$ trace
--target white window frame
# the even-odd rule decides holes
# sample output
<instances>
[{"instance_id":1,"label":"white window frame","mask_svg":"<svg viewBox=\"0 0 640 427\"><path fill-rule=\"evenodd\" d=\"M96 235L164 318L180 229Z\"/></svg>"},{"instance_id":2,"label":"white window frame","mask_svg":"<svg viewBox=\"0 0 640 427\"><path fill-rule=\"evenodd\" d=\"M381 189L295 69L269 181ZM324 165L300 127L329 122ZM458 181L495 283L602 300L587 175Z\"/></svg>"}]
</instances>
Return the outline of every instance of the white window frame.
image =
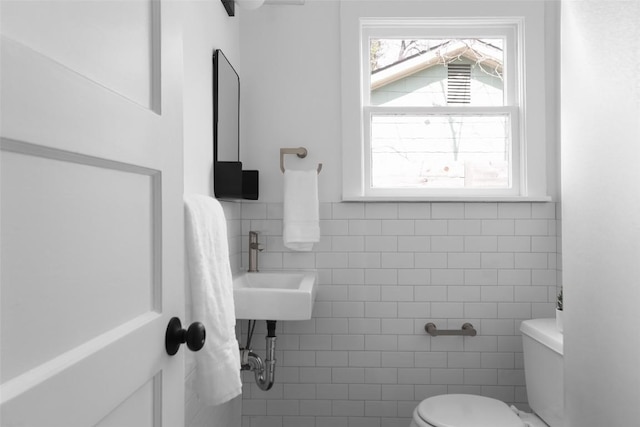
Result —
<instances>
[{"instance_id":1,"label":"white window frame","mask_svg":"<svg viewBox=\"0 0 640 427\"><path fill-rule=\"evenodd\" d=\"M429 3L428 12L424 2L342 2L341 11L343 123L343 201L385 201L389 200L428 201L486 201L548 201L546 162L544 37L544 11L531 2L510 5L506 2L452 2L448 5L443 2ZM369 147L370 117L374 112L393 112L399 109L410 114L450 113L498 112L509 115L511 125L512 163L511 187L507 189L376 189L370 187L370 160L371 152ZM418 107L414 108L369 106L370 88L369 57L369 37L388 38L398 37L400 31L409 38L502 38L506 40L505 51L505 107ZM391 9L387 3L394 3L396 7Z\"/></svg>"}]
</instances>

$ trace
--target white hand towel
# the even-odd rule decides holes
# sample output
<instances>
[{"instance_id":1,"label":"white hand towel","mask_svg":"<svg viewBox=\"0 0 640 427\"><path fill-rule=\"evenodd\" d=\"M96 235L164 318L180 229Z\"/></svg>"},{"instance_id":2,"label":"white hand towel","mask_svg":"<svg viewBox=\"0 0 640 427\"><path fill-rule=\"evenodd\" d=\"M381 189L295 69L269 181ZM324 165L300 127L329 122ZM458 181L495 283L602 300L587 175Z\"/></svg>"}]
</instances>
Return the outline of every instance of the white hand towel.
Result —
<instances>
[{"instance_id":1,"label":"white hand towel","mask_svg":"<svg viewBox=\"0 0 640 427\"><path fill-rule=\"evenodd\" d=\"M297 170L284 170L284 194L283 239L285 247L298 251L310 251L315 243L320 241L319 212L317 169L303 171Z\"/></svg>"},{"instance_id":2,"label":"white hand towel","mask_svg":"<svg viewBox=\"0 0 640 427\"><path fill-rule=\"evenodd\" d=\"M241 394L242 386L240 375L240 364L239 347L235 334L235 316L232 277L229 261L229 252L227 236L227 225L222 207L216 199L207 196L191 195L185 197L185 232L189 278L192 296L193 320L202 322L206 329L206 338L204 347L195 353L196 363L196 390L200 399L207 405L219 405Z\"/></svg>"}]
</instances>

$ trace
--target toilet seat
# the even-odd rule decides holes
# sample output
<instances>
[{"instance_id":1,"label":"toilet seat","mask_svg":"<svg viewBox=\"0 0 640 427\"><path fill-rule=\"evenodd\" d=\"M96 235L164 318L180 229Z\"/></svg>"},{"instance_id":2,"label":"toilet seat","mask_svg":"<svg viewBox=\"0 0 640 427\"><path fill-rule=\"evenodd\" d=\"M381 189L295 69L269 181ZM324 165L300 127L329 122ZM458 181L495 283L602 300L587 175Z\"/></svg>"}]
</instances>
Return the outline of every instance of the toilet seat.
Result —
<instances>
[{"instance_id":1,"label":"toilet seat","mask_svg":"<svg viewBox=\"0 0 640 427\"><path fill-rule=\"evenodd\" d=\"M454 394L450 395L441 395L428 398L422 401L416 409L417 415L425 422L434 427L526 427L523 422L505 403L495 399L481 396L461 394Z\"/></svg>"}]
</instances>

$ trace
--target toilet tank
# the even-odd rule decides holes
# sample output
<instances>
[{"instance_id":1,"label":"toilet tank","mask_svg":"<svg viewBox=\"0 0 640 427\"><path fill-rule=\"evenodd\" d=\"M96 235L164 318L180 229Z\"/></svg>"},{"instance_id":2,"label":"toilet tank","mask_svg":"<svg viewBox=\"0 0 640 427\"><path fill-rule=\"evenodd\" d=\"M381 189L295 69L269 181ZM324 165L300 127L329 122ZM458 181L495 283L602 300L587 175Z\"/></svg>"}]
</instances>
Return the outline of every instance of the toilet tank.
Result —
<instances>
[{"instance_id":1,"label":"toilet tank","mask_svg":"<svg viewBox=\"0 0 640 427\"><path fill-rule=\"evenodd\" d=\"M551 427L563 427L564 408L563 391L563 335L556 328L555 319L533 319L522 322L520 330L522 334L523 344L526 387L530 408Z\"/></svg>"}]
</instances>

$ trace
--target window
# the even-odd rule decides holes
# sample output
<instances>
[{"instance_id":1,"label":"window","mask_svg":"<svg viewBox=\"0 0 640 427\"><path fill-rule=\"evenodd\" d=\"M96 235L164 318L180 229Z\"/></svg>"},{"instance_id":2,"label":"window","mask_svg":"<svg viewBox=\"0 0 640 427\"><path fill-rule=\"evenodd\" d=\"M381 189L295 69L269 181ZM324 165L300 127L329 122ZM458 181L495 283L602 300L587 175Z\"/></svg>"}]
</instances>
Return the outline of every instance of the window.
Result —
<instances>
[{"instance_id":1,"label":"window","mask_svg":"<svg viewBox=\"0 0 640 427\"><path fill-rule=\"evenodd\" d=\"M544 67L540 76L529 74L537 68L523 53L533 50L524 40L524 18L516 17L404 18L373 16L370 1L367 18L361 16L357 6L347 3L342 9L343 69L343 200L429 200L433 199L498 200L546 199L546 166L537 161L545 156L544 104L533 102L541 91L544 100ZM524 96L529 88L537 88L538 94ZM544 52L544 37L538 42ZM355 24L357 33L347 28ZM355 54L358 64L349 56ZM416 16L415 11L404 16Z\"/></svg>"},{"instance_id":2,"label":"window","mask_svg":"<svg viewBox=\"0 0 640 427\"><path fill-rule=\"evenodd\" d=\"M519 162L518 97L518 71L516 61L517 27L509 24L485 26L463 22L447 25L427 21L410 23L364 23L362 27L362 94L363 145L365 152L365 193L372 196L407 195L513 195L518 193Z\"/></svg>"}]
</instances>

